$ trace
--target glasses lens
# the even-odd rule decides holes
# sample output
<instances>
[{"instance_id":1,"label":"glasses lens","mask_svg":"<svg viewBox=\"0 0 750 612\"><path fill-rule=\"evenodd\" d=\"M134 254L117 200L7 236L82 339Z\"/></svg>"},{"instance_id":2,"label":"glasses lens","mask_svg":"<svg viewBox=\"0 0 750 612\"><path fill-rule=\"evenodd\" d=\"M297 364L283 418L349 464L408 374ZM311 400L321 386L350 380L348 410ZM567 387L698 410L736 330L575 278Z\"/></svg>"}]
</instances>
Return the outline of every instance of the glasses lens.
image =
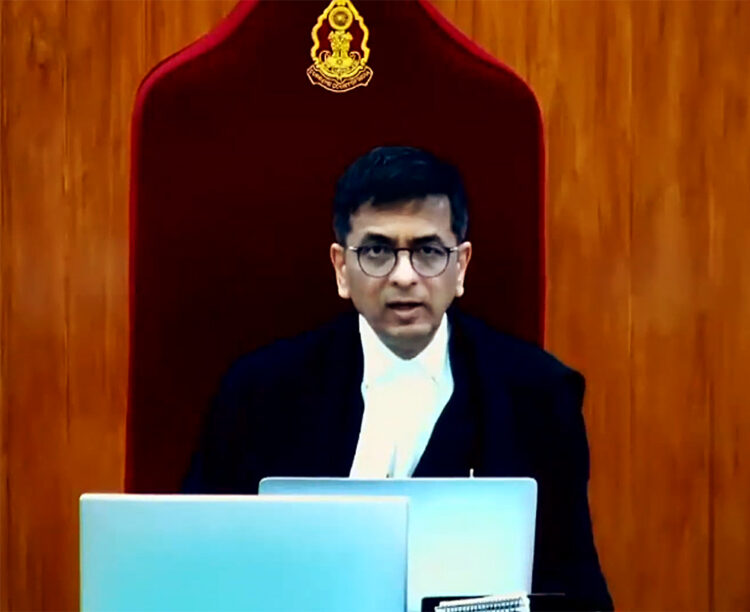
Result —
<instances>
[{"instance_id":1,"label":"glasses lens","mask_svg":"<svg viewBox=\"0 0 750 612\"><path fill-rule=\"evenodd\" d=\"M390 273L394 266L396 256L394 250L389 247L377 245L360 247L358 255L361 268L367 274L373 276L385 276Z\"/></svg>"},{"instance_id":2,"label":"glasses lens","mask_svg":"<svg viewBox=\"0 0 750 612\"><path fill-rule=\"evenodd\" d=\"M434 246L422 246L415 250L413 254L412 260L415 271L421 275L426 277L435 276L441 274L447 266L449 251L440 247Z\"/></svg>"}]
</instances>

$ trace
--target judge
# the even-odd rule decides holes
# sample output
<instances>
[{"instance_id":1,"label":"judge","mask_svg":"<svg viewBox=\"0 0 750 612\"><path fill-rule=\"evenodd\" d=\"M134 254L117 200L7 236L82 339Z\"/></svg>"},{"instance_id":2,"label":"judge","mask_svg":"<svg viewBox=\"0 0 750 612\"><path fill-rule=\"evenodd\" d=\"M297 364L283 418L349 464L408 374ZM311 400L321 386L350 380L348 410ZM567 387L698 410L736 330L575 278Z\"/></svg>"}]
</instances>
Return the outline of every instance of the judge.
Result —
<instances>
[{"instance_id":1,"label":"judge","mask_svg":"<svg viewBox=\"0 0 750 612\"><path fill-rule=\"evenodd\" d=\"M468 213L463 185L457 169L424 151L406 147L378 147L354 162L337 183L333 219L335 239L329 250L339 295L357 310L296 338L277 342L241 358L228 372L217 395L184 486L186 492L255 494L260 480L266 476L389 477L532 477L538 482L538 507L533 579L533 592L566 593L569 607L611 610L612 604L595 550L587 496L589 455L582 410L584 377L536 346L498 332L451 305L463 293L473 245L467 241Z\"/></svg>"}]
</instances>

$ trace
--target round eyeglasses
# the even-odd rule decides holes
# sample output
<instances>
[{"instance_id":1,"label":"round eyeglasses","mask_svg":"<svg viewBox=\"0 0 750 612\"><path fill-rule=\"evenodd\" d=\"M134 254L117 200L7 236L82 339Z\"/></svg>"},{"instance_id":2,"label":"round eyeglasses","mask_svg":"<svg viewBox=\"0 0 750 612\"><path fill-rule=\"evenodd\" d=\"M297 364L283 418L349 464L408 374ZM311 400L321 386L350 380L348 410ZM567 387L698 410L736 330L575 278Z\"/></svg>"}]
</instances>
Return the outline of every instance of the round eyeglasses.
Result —
<instances>
[{"instance_id":1,"label":"round eyeglasses","mask_svg":"<svg viewBox=\"0 0 750 612\"><path fill-rule=\"evenodd\" d=\"M369 276L379 278L387 276L395 269L399 251L405 251L409 252L410 263L415 271L422 277L434 277L443 273L447 268L451 253L458 250L458 247L446 247L434 245L425 245L412 248L395 248L384 245L369 245L356 247L348 246L348 250L356 252L359 265L362 271Z\"/></svg>"}]
</instances>

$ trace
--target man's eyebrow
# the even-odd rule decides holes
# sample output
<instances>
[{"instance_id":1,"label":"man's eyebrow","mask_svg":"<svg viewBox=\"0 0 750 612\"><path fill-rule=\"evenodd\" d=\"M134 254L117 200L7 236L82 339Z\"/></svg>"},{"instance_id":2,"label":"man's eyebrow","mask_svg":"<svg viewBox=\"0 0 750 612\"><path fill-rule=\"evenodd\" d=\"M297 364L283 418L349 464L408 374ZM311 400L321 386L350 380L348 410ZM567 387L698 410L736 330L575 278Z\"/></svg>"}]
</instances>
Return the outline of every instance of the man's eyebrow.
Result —
<instances>
[{"instance_id":1,"label":"man's eyebrow","mask_svg":"<svg viewBox=\"0 0 750 612\"><path fill-rule=\"evenodd\" d=\"M367 232L362 239L362 243L370 243L383 244L392 246L397 243L394 239L388 236L374 232ZM413 246L431 243L439 243L440 245L444 245L442 238L436 234L428 234L430 235L419 236L411 239L408 243Z\"/></svg>"},{"instance_id":2,"label":"man's eyebrow","mask_svg":"<svg viewBox=\"0 0 750 612\"><path fill-rule=\"evenodd\" d=\"M396 242L393 239L385 235L372 232L367 232L363 237L361 243L375 243L392 245Z\"/></svg>"},{"instance_id":3,"label":"man's eyebrow","mask_svg":"<svg viewBox=\"0 0 750 612\"><path fill-rule=\"evenodd\" d=\"M410 241L411 245L430 243L436 242L442 245L443 241L439 235L435 234L430 234L432 235L428 235L415 238Z\"/></svg>"}]
</instances>

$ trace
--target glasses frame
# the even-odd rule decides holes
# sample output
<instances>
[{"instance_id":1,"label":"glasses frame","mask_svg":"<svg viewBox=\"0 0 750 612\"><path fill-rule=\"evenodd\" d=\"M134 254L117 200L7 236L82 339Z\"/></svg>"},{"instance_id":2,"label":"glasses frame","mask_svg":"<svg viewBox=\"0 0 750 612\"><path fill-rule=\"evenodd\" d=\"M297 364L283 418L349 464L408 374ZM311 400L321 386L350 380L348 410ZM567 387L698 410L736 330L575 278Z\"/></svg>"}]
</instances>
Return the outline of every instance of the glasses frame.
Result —
<instances>
[{"instance_id":1,"label":"glasses frame","mask_svg":"<svg viewBox=\"0 0 750 612\"><path fill-rule=\"evenodd\" d=\"M347 246L346 249L357 253L357 260L360 270L366 275L372 278L385 278L391 274L398 264L398 256L400 251L405 251L409 252L409 261L412 268L421 278L434 278L443 274L449 266L451 253L459 251L459 245L452 247L441 246L439 247L448 251L444 266L438 273L431 275L425 275L419 272L414 265L413 258L415 252L424 245L418 247L408 248L409 247L394 248L387 245L363 245L358 247L351 246ZM393 264L387 272L381 275L374 275L367 272L362 265L361 260L361 253L363 249L372 247L377 246L390 249L394 252Z\"/></svg>"}]
</instances>

